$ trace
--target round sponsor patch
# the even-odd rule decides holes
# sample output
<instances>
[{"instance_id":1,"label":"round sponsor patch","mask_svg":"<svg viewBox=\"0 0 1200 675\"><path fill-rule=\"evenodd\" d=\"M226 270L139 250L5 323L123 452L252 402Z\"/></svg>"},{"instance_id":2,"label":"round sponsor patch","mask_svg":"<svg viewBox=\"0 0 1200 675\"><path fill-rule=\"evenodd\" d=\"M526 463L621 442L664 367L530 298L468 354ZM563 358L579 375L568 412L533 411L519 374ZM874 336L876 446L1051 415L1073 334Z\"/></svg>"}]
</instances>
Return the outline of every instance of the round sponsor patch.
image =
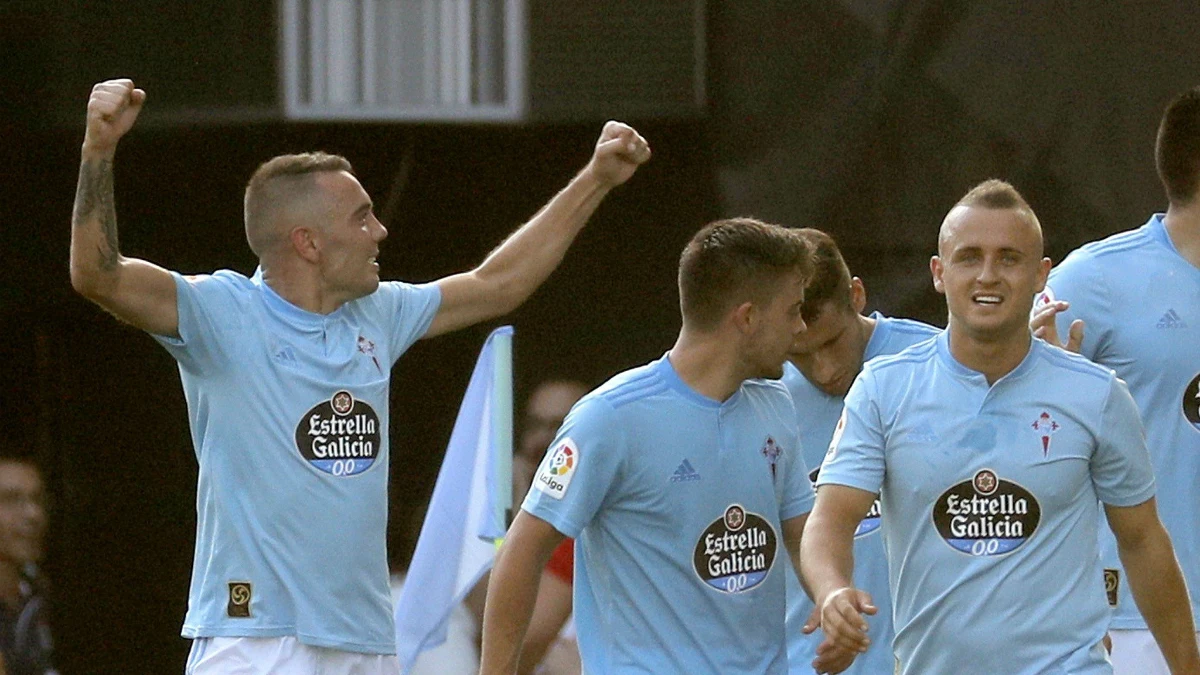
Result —
<instances>
[{"instance_id":1,"label":"round sponsor patch","mask_svg":"<svg viewBox=\"0 0 1200 675\"><path fill-rule=\"evenodd\" d=\"M1040 506L1036 499L1028 490L1016 483L999 478L991 469L981 469L970 480L961 482L947 489L935 503L932 514L933 523L943 539L956 550L973 556L990 556L1007 554L1017 549L1033 535L1040 522Z\"/></svg>"},{"instance_id":2,"label":"round sponsor patch","mask_svg":"<svg viewBox=\"0 0 1200 675\"><path fill-rule=\"evenodd\" d=\"M321 402L308 411L297 426L295 438L299 452L312 466L326 473L337 476L355 475L368 469L374 462L379 453L381 440L379 417L371 406L360 400L356 400L350 392L342 390L335 393L329 400Z\"/></svg>"},{"instance_id":3,"label":"round sponsor patch","mask_svg":"<svg viewBox=\"0 0 1200 675\"><path fill-rule=\"evenodd\" d=\"M694 568L699 577L712 588L728 593L737 593L749 590L760 584L768 575L775 559L778 537L771 524L760 515L745 511L743 507L733 503L725 511L722 516L707 527L698 539L693 556Z\"/></svg>"},{"instance_id":4,"label":"round sponsor patch","mask_svg":"<svg viewBox=\"0 0 1200 675\"><path fill-rule=\"evenodd\" d=\"M1188 384L1185 390L1182 401L1182 407L1184 416L1193 426L1196 430L1200 431L1200 373Z\"/></svg>"}]
</instances>

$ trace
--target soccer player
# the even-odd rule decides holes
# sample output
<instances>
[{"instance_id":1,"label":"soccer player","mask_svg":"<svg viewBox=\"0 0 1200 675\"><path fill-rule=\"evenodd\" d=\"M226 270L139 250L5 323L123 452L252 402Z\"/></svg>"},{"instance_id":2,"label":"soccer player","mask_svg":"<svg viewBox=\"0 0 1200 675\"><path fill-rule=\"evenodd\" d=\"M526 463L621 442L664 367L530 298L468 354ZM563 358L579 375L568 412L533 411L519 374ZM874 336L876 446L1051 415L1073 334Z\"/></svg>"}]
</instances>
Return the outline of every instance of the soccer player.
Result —
<instances>
[{"instance_id":1,"label":"soccer player","mask_svg":"<svg viewBox=\"0 0 1200 675\"><path fill-rule=\"evenodd\" d=\"M1142 227L1082 246L1051 271L1047 288L1038 301L1044 312L1064 308L1057 318L1063 327L1087 325L1081 353L1097 363L1113 369L1127 384L1144 420L1163 522L1172 539L1192 596L1200 591L1200 460L1200 199L1200 87L1182 93L1167 107L1159 128L1156 147L1157 170L1169 200L1166 213L1154 214ZM1115 611L1110 633L1113 641L1112 662L1117 675L1157 675L1169 672L1141 613L1133 601L1116 542L1102 527L1101 550L1105 579ZM1200 621L1200 606L1193 604L1193 621Z\"/></svg>"},{"instance_id":2,"label":"soccer player","mask_svg":"<svg viewBox=\"0 0 1200 675\"><path fill-rule=\"evenodd\" d=\"M818 479L816 504L802 542L802 570L820 609L826 637L846 649L864 650L869 643L863 613L872 599L852 582L854 532L879 494L894 607L896 673L1111 673L1103 642L1110 615L1100 577L1098 530L1102 506L1119 544L1135 597L1174 673L1200 672L1187 591L1169 538L1157 516L1154 478L1135 405L1125 384L1108 369L1032 337L1028 322L1035 293L1042 291L1050 268L1036 215L1014 188L1000 181L986 181L969 192L944 218L931 268L935 288L947 297L950 324L941 335L894 355L869 361L847 395L845 410Z\"/></svg>"},{"instance_id":3,"label":"soccer player","mask_svg":"<svg viewBox=\"0 0 1200 675\"><path fill-rule=\"evenodd\" d=\"M413 342L493 318L520 305L550 274L601 199L649 158L649 146L633 129L614 121L606 124L589 163L558 195L471 271L422 285L380 281L376 257L387 232L374 215L371 201L344 158L321 153L281 156L263 164L251 178L245 194L245 230L260 266L250 279L230 270L186 277L119 252L113 190L113 159L119 140L134 125L146 95L124 78L96 84L90 96L71 234L71 279L76 290L122 320L150 333L178 360L199 467L197 543L184 636L194 639L188 673L267 672L398 673L385 548L389 452L388 397L391 367Z\"/></svg>"},{"instance_id":4,"label":"soccer player","mask_svg":"<svg viewBox=\"0 0 1200 675\"><path fill-rule=\"evenodd\" d=\"M805 290L803 317L807 328L798 338L785 365L783 380L795 402L802 450L807 467L819 467L832 438L848 390L866 360L895 353L936 335L941 329L916 321L886 317L877 312L865 317L866 291L861 279L852 276L832 236L807 227L797 231L815 251L815 271ZM877 500L854 534L855 586L869 592L879 610L870 628L871 646L846 672L868 675L893 672L894 660L890 644L893 636L886 559L879 533L880 517ZM787 633L789 644L789 672L795 674L813 673L822 634L802 631L814 607L793 574L787 576ZM809 476L816 481L816 470Z\"/></svg>"},{"instance_id":5,"label":"soccer player","mask_svg":"<svg viewBox=\"0 0 1200 675\"><path fill-rule=\"evenodd\" d=\"M683 250L678 275L683 326L673 347L662 358L620 374L583 398L567 416L501 549L493 571L485 613L482 672L486 675L513 674L545 561L564 536L576 538L575 617L584 671L594 675L613 673L784 673L787 669L784 573L791 573L782 559L794 554L813 496L799 449L793 404L779 378L791 344L804 326L801 311L804 287L812 266L809 247L791 230L749 219L719 220L701 229Z\"/></svg>"}]
</instances>

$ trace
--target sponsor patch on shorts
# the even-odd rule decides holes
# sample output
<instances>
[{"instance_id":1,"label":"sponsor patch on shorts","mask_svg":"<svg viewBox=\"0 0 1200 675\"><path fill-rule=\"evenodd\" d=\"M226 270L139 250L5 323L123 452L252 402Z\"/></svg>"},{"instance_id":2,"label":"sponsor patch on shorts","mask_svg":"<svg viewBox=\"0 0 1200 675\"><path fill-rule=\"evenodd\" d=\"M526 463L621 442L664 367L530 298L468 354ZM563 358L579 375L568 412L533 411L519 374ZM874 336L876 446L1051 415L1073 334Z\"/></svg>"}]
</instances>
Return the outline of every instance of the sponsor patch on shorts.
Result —
<instances>
[{"instance_id":1,"label":"sponsor patch on shorts","mask_svg":"<svg viewBox=\"0 0 1200 675\"><path fill-rule=\"evenodd\" d=\"M568 436L555 445L553 450L547 454L534 480L534 487L554 499L562 499L580 462L580 454L577 444Z\"/></svg>"}]
</instances>

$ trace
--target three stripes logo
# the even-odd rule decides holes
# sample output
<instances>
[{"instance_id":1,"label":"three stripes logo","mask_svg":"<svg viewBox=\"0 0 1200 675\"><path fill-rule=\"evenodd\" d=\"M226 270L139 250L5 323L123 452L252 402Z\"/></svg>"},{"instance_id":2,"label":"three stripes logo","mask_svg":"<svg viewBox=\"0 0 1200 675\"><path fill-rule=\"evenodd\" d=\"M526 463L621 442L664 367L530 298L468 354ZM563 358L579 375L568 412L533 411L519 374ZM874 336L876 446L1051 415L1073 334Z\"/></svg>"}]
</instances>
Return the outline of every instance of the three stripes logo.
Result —
<instances>
[{"instance_id":1,"label":"three stripes logo","mask_svg":"<svg viewBox=\"0 0 1200 675\"><path fill-rule=\"evenodd\" d=\"M1158 321L1156 327L1160 329L1172 329L1185 328L1188 326L1174 309L1168 309Z\"/></svg>"},{"instance_id":2,"label":"three stripes logo","mask_svg":"<svg viewBox=\"0 0 1200 675\"><path fill-rule=\"evenodd\" d=\"M675 483L697 481L701 479L701 475L694 469L689 460L685 458L680 464L670 478L670 482Z\"/></svg>"}]
</instances>

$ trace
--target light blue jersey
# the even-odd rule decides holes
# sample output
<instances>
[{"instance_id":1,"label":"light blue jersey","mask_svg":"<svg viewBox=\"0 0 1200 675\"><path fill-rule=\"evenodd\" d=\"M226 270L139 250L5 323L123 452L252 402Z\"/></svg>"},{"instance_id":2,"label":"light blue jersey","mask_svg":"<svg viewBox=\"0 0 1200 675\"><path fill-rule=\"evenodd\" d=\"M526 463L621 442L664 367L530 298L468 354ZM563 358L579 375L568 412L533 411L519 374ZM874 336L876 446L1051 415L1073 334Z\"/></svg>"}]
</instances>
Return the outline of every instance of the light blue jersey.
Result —
<instances>
[{"instance_id":1,"label":"light blue jersey","mask_svg":"<svg viewBox=\"0 0 1200 675\"><path fill-rule=\"evenodd\" d=\"M871 620L869 633L872 643L867 652L859 655L846 673L853 675L891 675L893 668L891 606L886 557L879 534L880 516L877 501L870 514L862 522L857 530L854 548L854 584L870 593L880 612ZM797 412L803 456L808 467L820 467L843 407L844 398L830 395L811 384L790 361L785 366L783 381L791 393ZM820 631L806 636L800 631L813 609L813 604L794 575L787 575L787 633L789 644L789 671L794 675L815 673L811 664L824 637ZM937 334L941 330L921 322L886 317L875 311L871 316L876 325L862 355L864 362L879 356L891 355ZM815 482L818 474L815 469L809 476Z\"/></svg>"},{"instance_id":2,"label":"light blue jersey","mask_svg":"<svg viewBox=\"0 0 1200 675\"><path fill-rule=\"evenodd\" d=\"M1059 335L1065 335L1072 319L1083 319L1086 325L1081 354L1111 369L1128 384L1145 423L1148 444L1158 483L1157 504L1161 518L1172 539L1179 562L1192 595L1194 618L1200 624L1200 489L1197 482L1200 477L1200 270L1179 255L1164 227L1162 214L1157 214L1140 228L1085 245L1071 254L1050 274L1047 296L1070 302L1070 310L1058 316ZM1107 526L1101 526L1101 549L1106 578L1116 591L1114 629L1147 629L1146 625L1131 597L1116 551L1115 539Z\"/></svg>"},{"instance_id":3,"label":"light blue jersey","mask_svg":"<svg viewBox=\"0 0 1200 675\"><path fill-rule=\"evenodd\" d=\"M522 508L576 540L574 609L584 670L591 675L618 673L786 673L787 666L784 630L786 557L780 522L806 514L814 502L796 433L794 408L785 388L778 381L750 380L722 404L696 393L680 379L666 356L647 365L622 373L575 404L542 464Z\"/></svg>"},{"instance_id":4,"label":"light blue jersey","mask_svg":"<svg viewBox=\"0 0 1200 675\"><path fill-rule=\"evenodd\" d=\"M1100 502L1121 506L1139 505L1154 496L1154 479L1136 407L1125 384L1106 369L1037 339L1016 369L989 386L984 375L961 366L948 351L948 331L936 338L867 364L847 395L844 415L817 484L841 484L880 494L883 517L882 534L888 559L894 607L896 672L908 674L960 673L1010 675L1061 673L1080 675L1112 673L1102 644L1110 616L1101 579L1097 531L1101 516Z\"/></svg>"},{"instance_id":5,"label":"light blue jersey","mask_svg":"<svg viewBox=\"0 0 1200 675\"><path fill-rule=\"evenodd\" d=\"M289 304L264 283L259 272L251 279L225 269L212 275L176 278L180 338L155 337L177 359L187 402L193 443L199 464L197 537L188 611L183 630L184 637L295 637L305 644L366 653L396 653L386 552L389 374L394 361L427 330L441 300L437 287L386 282L374 294L348 303L328 315L313 314Z\"/></svg>"}]
</instances>

